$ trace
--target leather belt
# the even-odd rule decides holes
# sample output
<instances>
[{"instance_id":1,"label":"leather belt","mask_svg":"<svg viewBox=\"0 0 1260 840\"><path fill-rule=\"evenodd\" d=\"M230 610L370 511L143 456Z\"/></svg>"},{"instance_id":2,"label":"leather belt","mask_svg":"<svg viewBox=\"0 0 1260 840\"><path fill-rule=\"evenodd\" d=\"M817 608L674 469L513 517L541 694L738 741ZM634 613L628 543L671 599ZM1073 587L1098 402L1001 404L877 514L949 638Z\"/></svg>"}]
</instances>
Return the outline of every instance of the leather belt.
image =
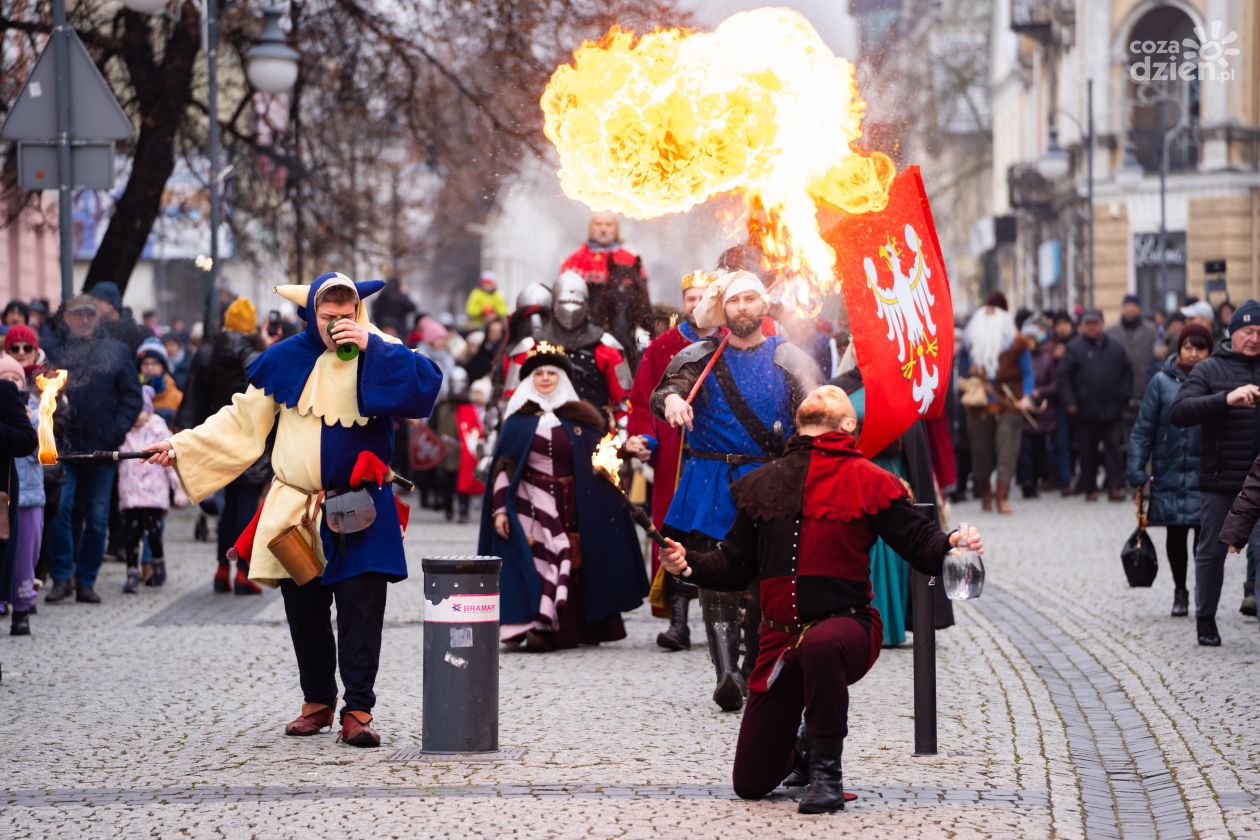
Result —
<instances>
[{"instance_id":1,"label":"leather belt","mask_svg":"<svg viewBox=\"0 0 1260 840\"><path fill-rule=\"evenodd\" d=\"M721 461L733 466L739 466L749 464L763 464L771 462L773 458L769 456L762 456L737 453L721 453L692 450L690 456L696 458Z\"/></svg>"},{"instance_id":2,"label":"leather belt","mask_svg":"<svg viewBox=\"0 0 1260 840\"><path fill-rule=\"evenodd\" d=\"M852 616L857 616L861 610L865 612L865 608L851 607L846 609L830 613L805 623L796 625L782 625L762 615L762 623L771 629L791 635L802 633L809 628L821 622L835 617Z\"/></svg>"}]
</instances>

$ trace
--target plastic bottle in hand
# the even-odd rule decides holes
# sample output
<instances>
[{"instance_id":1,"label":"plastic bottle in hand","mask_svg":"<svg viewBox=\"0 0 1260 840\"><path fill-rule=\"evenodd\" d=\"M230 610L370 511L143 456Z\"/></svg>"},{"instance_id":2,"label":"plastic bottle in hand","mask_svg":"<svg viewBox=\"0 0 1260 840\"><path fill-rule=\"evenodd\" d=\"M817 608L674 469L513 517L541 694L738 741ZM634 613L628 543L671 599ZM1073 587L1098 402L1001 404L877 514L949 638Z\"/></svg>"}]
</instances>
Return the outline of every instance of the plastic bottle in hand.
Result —
<instances>
[{"instance_id":1,"label":"plastic bottle in hand","mask_svg":"<svg viewBox=\"0 0 1260 840\"><path fill-rule=\"evenodd\" d=\"M336 353L339 359L343 361L350 361L356 359L359 353L359 346L353 342L348 342L336 345ZM331 320L328 325L327 330L331 339L334 326L343 318L339 317Z\"/></svg>"},{"instance_id":2,"label":"plastic bottle in hand","mask_svg":"<svg viewBox=\"0 0 1260 840\"><path fill-rule=\"evenodd\" d=\"M945 557L943 567L943 578L946 595L951 600L967 600L979 597L983 589L985 573L983 562L979 554L964 545L952 549ZM960 523L959 528L960 532L966 533L969 526L965 523Z\"/></svg>"}]
</instances>

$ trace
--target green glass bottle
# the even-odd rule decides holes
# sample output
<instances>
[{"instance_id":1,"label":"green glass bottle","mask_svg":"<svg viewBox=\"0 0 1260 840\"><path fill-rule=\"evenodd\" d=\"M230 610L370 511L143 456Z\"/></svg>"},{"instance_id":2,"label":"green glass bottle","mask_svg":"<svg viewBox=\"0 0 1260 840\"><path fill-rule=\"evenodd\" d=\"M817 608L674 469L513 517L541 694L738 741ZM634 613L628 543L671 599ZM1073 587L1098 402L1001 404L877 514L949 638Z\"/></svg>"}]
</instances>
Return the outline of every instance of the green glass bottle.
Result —
<instances>
[{"instance_id":1,"label":"green glass bottle","mask_svg":"<svg viewBox=\"0 0 1260 840\"><path fill-rule=\"evenodd\" d=\"M354 360L359 355L360 349L357 344L350 342L336 345L336 354L339 359L343 361L349 361ZM327 329L330 339L332 336L333 327L343 318L339 317L331 320L328 325Z\"/></svg>"}]
</instances>

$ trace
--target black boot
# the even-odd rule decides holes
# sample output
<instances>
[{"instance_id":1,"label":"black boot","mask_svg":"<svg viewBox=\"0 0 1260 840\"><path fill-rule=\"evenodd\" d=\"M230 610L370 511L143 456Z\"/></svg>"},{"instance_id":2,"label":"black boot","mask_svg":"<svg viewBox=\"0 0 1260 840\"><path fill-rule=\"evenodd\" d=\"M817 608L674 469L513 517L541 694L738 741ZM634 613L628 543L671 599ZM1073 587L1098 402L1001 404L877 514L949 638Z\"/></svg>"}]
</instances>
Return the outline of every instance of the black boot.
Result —
<instances>
[{"instance_id":1,"label":"black boot","mask_svg":"<svg viewBox=\"0 0 1260 840\"><path fill-rule=\"evenodd\" d=\"M11 621L10 636L29 636L31 633L29 620L29 616L27 612L13 611Z\"/></svg>"},{"instance_id":2,"label":"black boot","mask_svg":"<svg viewBox=\"0 0 1260 840\"><path fill-rule=\"evenodd\" d=\"M44 600L48 603L54 603L66 600L70 596L75 594L75 588L73 580L55 580Z\"/></svg>"},{"instance_id":3,"label":"black boot","mask_svg":"<svg viewBox=\"0 0 1260 840\"><path fill-rule=\"evenodd\" d=\"M1202 646L1221 646L1221 639L1217 627L1214 616L1198 616L1196 620L1197 622L1197 628L1198 644Z\"/></svg>"},{"instance_id":4,"label":"black boot","mask_svg":"<svg viewBox=\"0 0 1260 840\"><path fill-rule=\"evenodd\" d=\"M1257 616L1257 603L1255 595L1255 586L1254 582L1244 582L1244 595L1242 603L1240 607L1240 613L1246 616Z\"/></svg>"},{"instance_id":5,"label":"black boot","mask_svg":"<svg viewBox=\"0 0 1260 840\"><path fill-rule=\"evenodd\" d=\"M656 642L660 647L670 651L689 650L691 646L690 633L688 623L689 598L684 595L670 595L669 602L671 615L669 627L664 631L658 634Z\"/></svg>"},{"instance_id":6,"label":"black boot","mask_svg":"<svg viewBox=\"0 0 1260 840\"><path fill-rule=\"evenodd\" d=\"M795 764L792 770L782 783L783 787L805 787L809 782L810 750L810 743L803 722L798 729L797 739L794 750L795 754Z\"/></svg>"},{"instance_id":7,"label":"black boot","mask_svg":"<svg viewBox=\"0 0 1260 840\"><path fill-rule=\"evenodd\" d=\"M758 584L754 582L742 595L743 609L742 625L744 646L744 655L741 668L741 673L746 685L756 662L759 652L759 632L761 620L761 615Z\"/></svg>"},{"instance_id":8,"label":"black boot","mask_svg":"<svg viewBox=\"0 0 1260 840\"><path fill-rule=\"evenodd\" d=\"M804 814L834 813L845 808L842 774L842 758L843 738L814 738L811 744L811 754L809 768L809 783L798 807L798 812Z\"/></svg>"},{"instance_id":9,"label":"black boot","mask_svg":"<svg viewBox=\"0 0 1260 840\"><path fill-rule=\"evenodd\" d=\"M747 690L745 682L739 670L738 660L740 631L739 618L739 606L741 593L732 593L701 590L700 598L710 654L715 667L717 683L712 699L725 711L735 711L742 708Z\"/></svg>"},{"instance_id":10,"label":"black boot","mask_svg":"<svg viewBox=\"0 0 1260 840\"><path fill-rule=\"evenodd\" d=\"M1184 588L1176 588L1174 596L1174 601L1170 616L1177 617L1185 617L1188 613L1188 591Z\"/></svg>"}]
</instances>

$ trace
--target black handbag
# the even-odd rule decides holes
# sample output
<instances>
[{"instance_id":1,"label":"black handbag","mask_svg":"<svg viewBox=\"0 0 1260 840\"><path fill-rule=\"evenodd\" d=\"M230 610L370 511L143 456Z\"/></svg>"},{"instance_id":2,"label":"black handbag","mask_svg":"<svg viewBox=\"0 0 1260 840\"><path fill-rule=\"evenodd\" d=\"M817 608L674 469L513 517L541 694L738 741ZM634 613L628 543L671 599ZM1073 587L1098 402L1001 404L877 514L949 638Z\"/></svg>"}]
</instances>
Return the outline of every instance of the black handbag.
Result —
<instances>
[{"instance_id":1,"label":"black handbag","mask_svg":"<svg viewBox=\"0 0 1260 840\"><path fill-rule=\"evenodd\" d=\"M1137 502L1137 527L1125 542L1121 552L1121 558L1125 575L1131 587L1150 587L1156 578L1158 570L1158 561L1155 548L1147 531L1147 511L1144 486L1138 491Z\"/></svg>"}]
</instances>

